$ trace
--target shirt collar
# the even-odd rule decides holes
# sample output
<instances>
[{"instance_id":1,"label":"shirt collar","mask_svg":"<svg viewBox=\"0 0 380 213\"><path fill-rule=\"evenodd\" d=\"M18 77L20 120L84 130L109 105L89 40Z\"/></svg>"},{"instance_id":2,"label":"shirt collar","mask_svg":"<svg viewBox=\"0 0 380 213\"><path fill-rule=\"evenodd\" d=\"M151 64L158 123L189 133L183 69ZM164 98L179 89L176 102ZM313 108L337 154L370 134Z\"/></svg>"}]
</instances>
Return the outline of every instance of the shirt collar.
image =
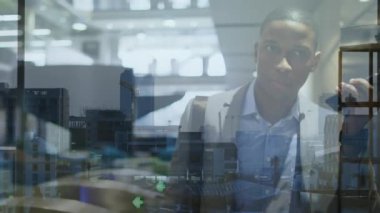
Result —
<instances>
[{"instance_id":1,"label":"shirt collar","mask_svg":"<svg viewBox=\"0 0 380 213\"><path fill-rule=\"evenodd\" d=\"M261 117L258 112L256 103L254 95L255 94L254 92L255 86L254 88L255 80L253 80L250 84L246 93L245 100L244 98L244 103L242 111L241 116L247 116L252 115ZM298 96L297 99L295 103L292 107L290 112L289 115L284 118L285 119L294 118L297 120L299 120L300 115L299 98Z\"/></svg>"}]
</instances>

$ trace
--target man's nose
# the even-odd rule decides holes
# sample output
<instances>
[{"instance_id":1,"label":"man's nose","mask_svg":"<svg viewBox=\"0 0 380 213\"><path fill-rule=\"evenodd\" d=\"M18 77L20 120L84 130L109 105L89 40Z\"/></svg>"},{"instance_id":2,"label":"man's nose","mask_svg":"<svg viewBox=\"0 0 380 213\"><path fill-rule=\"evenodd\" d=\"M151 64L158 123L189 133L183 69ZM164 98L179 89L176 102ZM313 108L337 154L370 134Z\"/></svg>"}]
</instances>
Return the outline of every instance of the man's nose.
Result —
<instances>
[{"instance_id":1,"label":"man's nose","mask_svg":"<svg viewBox=\"0 0 380 213\"><path fill-rule=\"evenodd\" d=\"M282 57L282 59L281 60L277 66L278 71L283 72L287 72L292 70L292 68L287 58L286 57Z\"/></svg>"}]
</instances>

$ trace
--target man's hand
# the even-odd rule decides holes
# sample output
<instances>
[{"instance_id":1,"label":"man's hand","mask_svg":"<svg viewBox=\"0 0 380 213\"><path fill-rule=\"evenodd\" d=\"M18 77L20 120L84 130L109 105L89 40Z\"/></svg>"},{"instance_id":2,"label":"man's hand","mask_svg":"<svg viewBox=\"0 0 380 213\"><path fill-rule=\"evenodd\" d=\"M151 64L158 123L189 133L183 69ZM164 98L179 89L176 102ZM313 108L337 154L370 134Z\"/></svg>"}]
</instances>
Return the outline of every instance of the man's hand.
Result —
<instances>
[{"instance_id":1,"label":"man's hand","mask_svg":"<svg viewBox=\"0 0 380 213\"><path fill-rule=\"evenodd\" d=\"M361 78L352 78L354 79L350 79L348 83L342 82L341 82L339 86L335 87L337 92L341 92L343 101L350 97L354 98L358 102L365 102L369 101L369 94L372 89L373 91L373 86L370 84L368 80Z\"/></svg>"},{"instance_id":2,"label":"man's hand","mask_svg":"<svg viewBox=\"0 0 380 213\"><path fill-rule=\"evenodd\" d=\"M345 102L350 99L350 101L361 102L369 102L369 94L373 87L368 80L361 78L353 78L355 79L350 79L348 83L343 82L336 88L337 92L341 92L342 96L342 101ZM343 111L345 115L344 122L342 128L344 136L349 137L353 137L358 135L363 130L365 126L371 118L369 116L369 112L367 107L354 107ZM347 149L350 146L346 146Z\"/></svg>"}]
</instances>

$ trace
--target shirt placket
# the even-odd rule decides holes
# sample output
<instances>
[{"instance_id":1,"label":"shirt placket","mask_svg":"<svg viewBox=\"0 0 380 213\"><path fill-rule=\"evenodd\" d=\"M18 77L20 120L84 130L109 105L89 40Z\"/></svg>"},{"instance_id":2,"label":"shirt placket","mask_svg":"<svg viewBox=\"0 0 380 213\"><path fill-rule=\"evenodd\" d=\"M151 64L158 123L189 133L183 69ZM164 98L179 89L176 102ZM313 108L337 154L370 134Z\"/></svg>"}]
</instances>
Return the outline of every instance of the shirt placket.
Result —
<instances>
[{"instance_id":1,"label":"shirt placket","mask_svg":"<svg viewBox=\"0 0 380 213\"><path fill-rule=\"evenodd\" d=\"M296 135L293 134L293 131L287 132L286 133L282 132L284 125L291 125L290 120L286 121L283 121L272 126L269 126L266 133L265 150L265 166L271 168L273 167L273 172L281 172L277 175L279 175L280 180L285 176L289 176L287 181L289 181L288 186L292 186L292 174L294 170L295 164L291 158L295 157L291 152L291 150L296 147L291 146L294 142ZM278 158L277 167L280 171L276 170L272 164L276 155ZM280 139L282 135L284 141L277 141L271 136L276 135L280 137ZM285 151L287 153L281 153Z\"/></svg>"},{"instance_id":2,"label":"shirt placket","mask_svg":"<svg viewBox=\"0 0 380 213\"><path fill-rule=\"evenodd\" d=\"M263 166L267 168L270 166L270 161L272 156L271 155L271 138L272 128L274 127L268 126L267 125L266 132L264 146L264 156L265 158L263 162L264 162L264 164Z\"/></svg>"}]
</instances>

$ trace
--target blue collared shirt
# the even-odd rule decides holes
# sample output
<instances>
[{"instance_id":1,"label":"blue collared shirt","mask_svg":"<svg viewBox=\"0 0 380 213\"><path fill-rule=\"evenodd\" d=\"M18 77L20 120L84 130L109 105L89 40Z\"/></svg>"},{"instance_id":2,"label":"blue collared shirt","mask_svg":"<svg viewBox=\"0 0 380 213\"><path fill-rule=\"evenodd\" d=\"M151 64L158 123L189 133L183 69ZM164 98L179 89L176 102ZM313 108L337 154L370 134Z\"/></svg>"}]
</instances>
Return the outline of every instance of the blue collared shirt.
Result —
<instances>
[{"instance_id":1,"label":"blue collared shirt","mask_svg":"<svg viewBox=\"0 0 380 213\"><path fill-rule=\"evenodd\" d=\"M262 118L258 112L254 96L254 82L252 82L247 91L240 119L239 130L236 136L236 144L238 152L239 171L238 171L240 179L236 182L242 190L235 195L235 210L242 212L260 212L265 210L270 199L277 195L282 190L290 190L299 184L294 182L297 147L297 133L299 126L299 116L300 112L298 99L287 116L273 125ZM289 187L281 190L276 187L279 181L285 181ZM284 206L285 209L289 210L289 206Z\"/></svg>"}]
</instances>

